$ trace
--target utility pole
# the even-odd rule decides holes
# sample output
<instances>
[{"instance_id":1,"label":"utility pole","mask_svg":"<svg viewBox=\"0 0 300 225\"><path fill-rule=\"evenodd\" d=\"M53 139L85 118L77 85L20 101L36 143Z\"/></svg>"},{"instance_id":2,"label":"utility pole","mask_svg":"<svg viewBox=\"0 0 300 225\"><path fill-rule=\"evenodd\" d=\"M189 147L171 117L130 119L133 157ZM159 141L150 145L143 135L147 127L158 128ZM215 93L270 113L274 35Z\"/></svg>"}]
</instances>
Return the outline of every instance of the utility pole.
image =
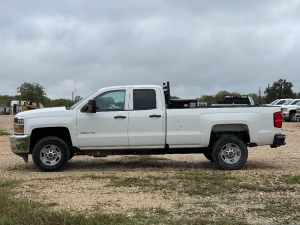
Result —
<instances>
[{"instance_id":1,"label":"utility pole","mask_svg":"<svg viewBox=\"0 0 300 225\"><path fill-rule=\"evenodd\" d=\"M268 93L267 100L268 98L268 103L270 103L270 88L268 83Z\"/></svg>"},{"instance_id":2,"label":"utility pole","mask_svg":"<svg viewBox=\"0 0 300 225\"><path fill-rule=\"evenodd\" d=\"M261 97L261 87L259 87L259 104L261 105L262 104Z\"/></svg>"},{"instance_id":3,"label":"utility pole","mask_svg":"<svg viewBox=\"0 0 300 225\"><path fill-rule=\"evenodd\" d=\"M74 95L76 99L76 78L75 80L75 92Z\"/></svg>"}]
</instances>

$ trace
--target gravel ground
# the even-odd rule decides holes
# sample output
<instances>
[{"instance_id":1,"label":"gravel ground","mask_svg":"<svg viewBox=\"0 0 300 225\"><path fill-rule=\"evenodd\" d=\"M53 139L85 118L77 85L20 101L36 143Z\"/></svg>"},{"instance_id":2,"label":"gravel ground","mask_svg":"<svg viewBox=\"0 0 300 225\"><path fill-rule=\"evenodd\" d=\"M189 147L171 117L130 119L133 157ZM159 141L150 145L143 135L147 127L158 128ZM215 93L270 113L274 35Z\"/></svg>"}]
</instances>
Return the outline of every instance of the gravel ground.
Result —
<instances>
[{"instance_id":1,"label":"gravel ground","mask_svg":"<svg viewBox=\"0 0 300 225\"><path fill-rule=\"evenodd\" d=\"M187 195L179 196L171 196L162 195L160 191L154 192L139 191L136 187L115 187L107 186L110 177L132 177L137 178L149 176L171 175L176 171L180 171L191 168L195 168L201 170L217 170L216 166L210 162L201 154L153 156L144 158L136 156L110 156L106 158L96 158L88 156L75 156L61 172L57 172L47 173L38 171L33 164L31 157L29 157L29 164L25 163L22 158L13 154L10 149L9 136L0 136L1 145L0 164L0 174L3 179L13 179L22 181L22 186L17 187L17 196L25 197L46 203L50 203L57 209L63 209L71 211L88 211L91 213L100 209L109 212L118 212L130 214L132 209L152 208L161 207L165 209L171 209L179 202L183 205L192 204L195 199ZM249 148L249 156L246 166L241 170L229 172L241 177L268 175L281 176L285 174L300 174L299 153L300 123L283 123L283 133L287 135L286 145L276 149L272 149L268 146ZM0 115L0 130L5 130L12 133L12 124L13 116ZM299 201L299 191L284 194L288 197L293 198L296 194ZM107 179L93 179L93 176L100 176L107 177ZM246 204L240 207L248 208ZM250 197L244 196L241 193L241 197Z\"/></svg>"}]
</instances>

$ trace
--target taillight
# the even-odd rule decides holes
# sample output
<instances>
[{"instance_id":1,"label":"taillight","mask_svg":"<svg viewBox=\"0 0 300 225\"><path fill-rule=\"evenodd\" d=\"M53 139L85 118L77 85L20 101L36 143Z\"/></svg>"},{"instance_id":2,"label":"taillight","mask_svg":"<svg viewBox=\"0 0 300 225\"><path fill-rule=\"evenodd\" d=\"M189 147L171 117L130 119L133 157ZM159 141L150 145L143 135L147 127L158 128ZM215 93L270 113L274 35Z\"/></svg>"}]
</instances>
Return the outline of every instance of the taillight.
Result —
<instances>
[{"instance_id":1,"label":"taillight","mask_svg":"<svg viewBox=\"0 0 300 225\"><path fill-rule=\"evenodd\" d=\"M282 126L282 113L280 110L279 112L275 112L273 118L274 116L274 127L281 128Z\"/></svg>"}]
</instances>

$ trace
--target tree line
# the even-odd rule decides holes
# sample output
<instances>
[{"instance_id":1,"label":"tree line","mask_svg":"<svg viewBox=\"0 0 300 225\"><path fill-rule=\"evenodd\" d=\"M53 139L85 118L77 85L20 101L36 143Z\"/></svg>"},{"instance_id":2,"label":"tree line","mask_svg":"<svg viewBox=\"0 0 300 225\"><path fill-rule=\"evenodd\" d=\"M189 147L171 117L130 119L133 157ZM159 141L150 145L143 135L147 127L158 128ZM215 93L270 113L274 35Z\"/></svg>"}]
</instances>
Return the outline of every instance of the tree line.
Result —
<instances>
[{"instance_id":1,"label":"tree line","mask_svg":"<svg viewBox=\"0 0 300 225\"><path fill-rule=\"evenodd\" d=\"M53 100L47 97L44 87L38 83L33 83L25 82L18 87L17 88L17 92L18 94L14 96L4 95L0 95L0 104L6 105L9 106L11 101L14 100L22 100L36 102L42 103L44 107L51 107L66 106L70 106L72 105L81 99L83 99L79 96L75 96L74 100L62 98L57 99L53 99Z\"/></svg>"},{"instance_id":2,"label":"tree line","mask_svg":"<svg viewBox=\"0 0 300 225\"><path fill-rule=\"evenodd\" d=\"M293 84L289 82L284 79L278 79L280 80L274 82L271 86L266 87L263 93L263 94L258 93L253 93L245 94L251 97L253 97L252 98L256 104L266 104L271 102L277 99L290 98L294 99L296 98L300 98L300 92L298 93L293 92L292 88ZM203 95L197 100L200 101L206 102L209 104L207 105L215 104L219 102L223 99L224 95L240 95L240 93L234 92L228 92L224 90L219 92L215 95Z\"/></svg>"},{"instance_id":3,"label":"tree line","mask_svg":"<svg viewBox=\"0 0 300 225\"><path fill-rule=\"evenodd\" d=\"M72 105L81 99L81 97L76 95L74 100L62 98L52 100L47 97L44 87L38 83L31 83L25 82L18 87L17 88L17 95L13 96L5 95L0 95L0 104L9 106L12 99L13 100L24 100L38 102L42 103L46 107L68 106ZM280 79L274 82L271 86L266 87L263 94L258 93L250 93L246 95L251 96L256 104L264 104L269 103L276 99L287 98L300 98L300 93L296 93L292 91L293 83L289 82L284 79ZM208 105L215 104L222 100L224 95L240 95L240 93L234 92L229 92L224 90L219 92L215 95L203 95L197 99L198 101L207 102ZM181 98L176 96L171 96L174 98Z\"/></svg>"}]
</instances>

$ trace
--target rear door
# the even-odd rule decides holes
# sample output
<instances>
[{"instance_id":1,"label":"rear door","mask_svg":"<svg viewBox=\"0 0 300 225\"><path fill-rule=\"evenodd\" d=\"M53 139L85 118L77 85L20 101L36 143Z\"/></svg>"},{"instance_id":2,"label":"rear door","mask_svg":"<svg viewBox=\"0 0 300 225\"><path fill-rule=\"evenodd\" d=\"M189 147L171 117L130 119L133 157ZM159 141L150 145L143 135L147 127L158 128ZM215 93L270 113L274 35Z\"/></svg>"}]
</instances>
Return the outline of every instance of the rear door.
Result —
<instances>
[{"instance_id":1,"label":"rear door","mask_svg":"<svg viewBox=\"0 0 300 225\"><path fill-rule=\"evenodd\" d=\"M165 143L165 112L163 103L162 94L159 88L131 88L130 93L129 117L128 130L129 146L144 146L159 147L163 147Z\"/></svg>"}]
</instances>

